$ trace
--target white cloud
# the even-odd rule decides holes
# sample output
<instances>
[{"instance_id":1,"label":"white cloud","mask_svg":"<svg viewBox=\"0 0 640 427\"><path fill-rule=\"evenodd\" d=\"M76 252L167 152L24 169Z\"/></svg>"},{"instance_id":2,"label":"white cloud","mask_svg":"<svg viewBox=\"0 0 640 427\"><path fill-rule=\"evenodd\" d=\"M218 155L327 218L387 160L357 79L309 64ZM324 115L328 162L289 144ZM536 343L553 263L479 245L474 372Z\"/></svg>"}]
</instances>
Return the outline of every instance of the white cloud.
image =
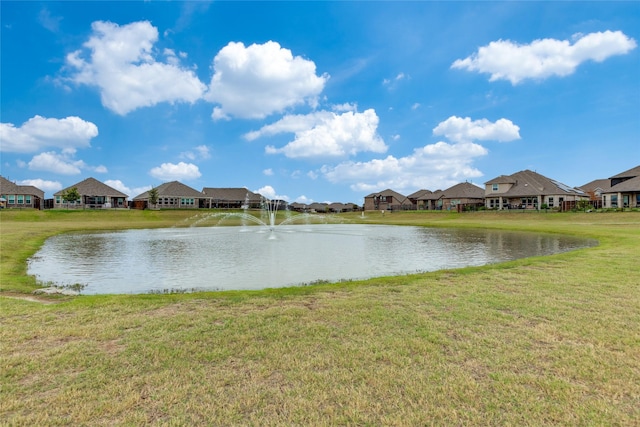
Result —
<instances>
[{"instance_id":1,"label":"white cloud","mask_svg":"<svg viewBox=\"0 0 640 427\"><path fill-rule=\"evenodd\" d=\"M510 120L502 118L493 123L486 119L474 120L473 122L469 117L463 118L455 116L451 116L446 120L438 124L433 130L433 135L442 135L455 142L471 141L476 140L490 140L502 142L509 142L520 138L518 126L513 124Z\"/></svg>"},{"instance_id":2,"label":"white cloud","mask_svg":"<svg viewBox=\"0 0 640 427\"><path fill-rule=\"evenodd\" d=\"M388 78L383 79L383 85L388 87L390 91L394 89L398 86L397 85L403 80L411 78L400 71L393 79L386 79Z\"/></svg>"},{"instance_id":3,"label":"white cloud","mask_svg":"<svg viewBox=\"0 0 640 427\"><path fill-rule=\"evenodd\" d=\"M276 122L262 127L259 130L250 132L244 135L245 139L252 141L264 136L270 136L282 133L294 133L303 132L323 122L329 121L336 116L334 113L327 111L320 111L304 115L287 115Z\"/></svg>"},{"instance_id":4,"label":"white cloud","mask_svg":"<svg viewBox=\"0 0 640 427\"><path fill-rule=\"evenodd\" d=\"M332 110L338 112L344 112L351 111L356 112L357 110L357 104L355 103L344 103L342 104L337 104L332 106Z\"/></svg>"},{"instance_id":5,"label":"white cloud","mask_svg":"<svg viewBox=\"0 0 640 427\"><path fill-rule=\"evenodd\" d=\"M178 164L164 163L158 167L152 168L149 173L153 177L163 181L188 180L199 178L201 175L199 169L195 164L180 162Z\"/></svg>"},{"instance_id":6,"label":"white cloud","mask_svg":"<svg viewBox=\"0 0 640 427\"><path fill-rule=\"evenodd\" d=\"M278 195L273 187L269 185L266 185L257 190L253 192L259 194L268 199L273 200L275 199L280 200L284 200L289 201L289 197L285 195Z\"/></svg>"},{"instance_id":7,"label":"white cloud","mask_svg":"<svg viewBox=\"0 0 640 427\"><path fill-rule=\"evenodd\" d=\"M314 200L309 198L304 195L301 195L295 199L295 202L305 204L310 204L314 202Z\"/></svg>"},{"instance_id":8,"label":"white cloud","mask_svg":"<svg viewBox=\"0 0 640 427\"><path fill-rule=\"evenodd\" d=\"M63 18L58 16L52 16L49 10L44 8L39 12L38 20L43 27L52 32L56 34L59 30L60 24Z\"/></svg>"},{"instance_id":9,"label":"white cloud","mask_svg":"<svg viewBox=\"0 0 640 427\"><path fill-rule=\"evenodd\" d=\"M18 127L11 123L0 123L0 138L2 142L0 150L4 152L20 152L24 153L40 151L45 148L55 148L68 149L85 148L90 146L90 140L98 135L98 129L96 125L78 117L72 116L61 119L47 118L36 115Z\"/></svg>"},{"instance_id":10,"label":"white cloud","mask_svg":"<svg viewBox=\"0 0 640 427\"><path fill-rule=\"evenodd\" d=\"M198 160L205 160L211 158L210 149L205 145L199 145L201 146L194 147L193 150L188 151L181 153L179 157L182 158L193 161Z\"/></svg>"},{"instance_id":11,"label":"white cloud","mask_svg":"<svg viewBox=\"0 0 640 427\"><path fill-rule=\"evenodd\" d=\"M84 162L80 160L74 161L67 158L67 156L53 152L45 152L34 156L28 164L30 170L47 171L65 175L75 175L81 173L81 168L85 166Z\"/></svg>"},{"instance_id":12,"label":"white cloud","mask_svg":"<svg viewBox=\"0 0 640 427\"><path fill-rule=\"evenodd\" d=\"M167 63L158 62L153 55L153 45L158 41L158 30L147 21L136 22L122 26L109 22L97 21L92 24L93 35L84 44L85 51L78 50L69 54L66 59L68 67L74 71L70 79L78 84L84 84L98 87L101 95L102 105L118 114L124 115L140 107L152 106L162 102L194 102L201 98L206 88L193 71L180 66L178 57L170 49L163 52L167 57ZM89 60L82 59L87 50L91 52Z\"/></svg>"},{"instance_id":13,"label":"white cloud","mask_svg":"<svg viewBox=\"0 0 640 427\"><path fill-rule=\"evenodd\" d=\"M298 56L294 57L289 49L283 48L276 42L270 41L264 44L253 44L247 47L242 43L231 42L219 51L213 62L214 74L211 81L207 100L221 105L214 109L212 116L214 120L232 116L244 118L263 118L269 115L306 102L314 108L317 103L317 96L321 93L329 75L316 76L316 65L311 61Z\"/></svg>"},{"instance_id":14,"label":"white cloud","mask_svg":"<svg viewBox=\"0 0 640 427\"><path fill-rule=\"evenodd\" d=\"M344 157L366 151L381 153L386 151L387 147L382 139L377 133L378 117L373 108L360 113L350 111L341 114L325 111L304 115L287 116L275 123L264 127L257 131L249 133L245 137L251 140L264 135L271 135L284 132L294 132L295 139L280 149L268 145L265 151L269 154L276 154L281 153L290 158L335 157Z\"/></svg>"},{"instance_id":15,"label":"white cloud","mask_svg":"<svg viewBox=\"0 0 640 427\"><path fill-rule=\"evenodd\" d=\"M414 191L418 189L443 189L465 180L482 176L481 172L472 166L473 160L487 154L487 150L480 145L469 142L451 144L444 142L433 144L418 148L409 156L397 158L390 155L383 159L376 159L366 162L344 162L336 166L323 166L320 171L326 179L333 183L349 184L354 191L376 191L390 188L401 192L405 190Z\"/></svg>"},{"instance_id":16,"label":"white cloud","mask_svg":"<svg viewBox=\"0 0 640 427\"><path fill-rule=\"evenodd\" d=\"M63 187L61 183L57 181L53 181L38 179L28 179L22 180L17 182L18 185L29 185L34 186L42 190L46 193L56 192L62 189Z\"/></svg>"},{"instance_id":17,"label":"white cloud","mask_svg":"<svg viewBox=\"0 0 640 427\"><path fill-rule=\"evenodd\" d=\"M209 159L211 156L209 147L208 147L204 145L200 145L194 148L194 149L200 159Z\"/></svg>"},{"instance_id":18,"label":"white cloud","mask_svg":"<svg viewBox=\"0 0 640 427\"><path fill-rule=\"evenodd\" d=\"M214 121L223 120L227 121L231 119L231 117L226 114L220 107L214 107L213 111L211 116Z\"/></svg>"},{"instance_id":19,"label":"white cloud","mask_svg":"<svg viewBox=\"0 0 640 427\"><path fill-rule=\"evenodd\" d=\"M456 60L450 67L491 74L490 81L503 80L508 80L514 85L526 79L543 79L553 76L566 76L572 74L580 64L589 60L601 62L613 55L625 54L636 47L636 43L634 39L628 37L620 31L606 31L574 36L574 44L567 40L545 39L538 39L529 44L518 44L508 40L499 40L479 48L477 52L467 58Z\"/></svg>"},{"instance_id":20,"label":"white cloud","mask_svg":"<svg viewBox=\"0 0 640 427\"><path fill-rule=\"evenodd\" d=\"M87 170L99 173L107 173L107 169L104 165L96 166L87 165L83 160L77 160L73 158L74 152L70 151L68 152L59 153L53 152L44 152L34 156L28 164L29 170L46 171L64 175L75 175L80 174L82 170Z\"/></svg>"},{"instance_id":21,"label":"white cloud","mask_svg":"<svg viewBox=\"0 0 640 427\"><path fill-rule=\"evenodd\" d=\"M120 180L107 180L103 182L109 186L127 195L131 198L135 197L151 189L153 187L150 185L144 186L131 188L127 186Z\"/></svg>"},{"instance_id":22,"label":"white cloud","mask_svg":"<svg viewBox=\"0 0 640 427\"><path fill-rule=\"evenodd\" d=\"M273 170L270 168L263 170L263 174L266 176L273 176L274 174Z\"/></svg>"}]
</instances>

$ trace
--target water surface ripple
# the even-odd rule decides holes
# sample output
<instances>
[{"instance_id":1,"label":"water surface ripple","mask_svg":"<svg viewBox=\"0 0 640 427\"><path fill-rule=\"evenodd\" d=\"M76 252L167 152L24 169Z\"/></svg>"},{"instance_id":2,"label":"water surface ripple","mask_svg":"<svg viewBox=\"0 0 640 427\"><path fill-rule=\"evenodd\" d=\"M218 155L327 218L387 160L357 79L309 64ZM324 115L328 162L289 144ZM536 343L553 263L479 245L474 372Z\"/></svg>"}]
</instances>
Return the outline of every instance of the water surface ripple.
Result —
<instances>
[{"instance_id":1,"label":"water surface ripple","mask_svg":"<svg viewBox=\"0 0 640 427\"><path fill-rule=\"evenodd\" d=\"M63 234L50 238L29 262L28 273L43 283L53 283L59 286L84 285L83 294L133 294L168 291L216 290L243 290L293 286L318 282L333 282L482 265L527 257L553 254L594 245L594 241L564 236L489 230L470 230L396 226L340 224L278 226L272 233L262 227L205 227L129 230L116 232Z\"/></svg>"}]
</instances>

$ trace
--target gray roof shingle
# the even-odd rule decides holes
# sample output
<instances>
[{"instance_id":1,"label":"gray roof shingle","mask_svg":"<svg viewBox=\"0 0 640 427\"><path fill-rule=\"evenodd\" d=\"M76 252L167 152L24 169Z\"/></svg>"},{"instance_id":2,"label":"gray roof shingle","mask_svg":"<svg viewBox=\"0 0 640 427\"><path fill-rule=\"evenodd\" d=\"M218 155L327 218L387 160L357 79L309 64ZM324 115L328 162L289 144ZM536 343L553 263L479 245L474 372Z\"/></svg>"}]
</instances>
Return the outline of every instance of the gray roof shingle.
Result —
<instances>
[{"instance_id":1,"label":"gray roof shingle","mask_svg":"<svg viewBox=\"0 0 640 427\"><path fill-rule=\"evenodd\" d=\"M258 202L262 200L262 196L249 190L246 188L215 188L205 187L202 191L205 197L216 200L235 201L243 201L247 200L251 202Z\"/></svg>"},{"instance_id":2,"label":"gray roof shingle","mask_svg":"<svg viewBox=\"0 0 640 427\"><path fill-rule=\"evenodd\" d=\"M485 195L485 190L471 183L467 182L463 182L455 185L443 191L445 199L460 199L467 198L484 199Z\"/></svg>"},{"instance_id":3,"label":"gray roof shingle","mask_svg":"<svg viewBox=\"0 0 640 427\"><path fill-rule=\"evenodd\" d=\"M81 196L98 196L121 197L127 198L127 195L103 183L94 178L90 177L78 183L68 187L55 193L54 196L62 195L66 191L75 187Z\"/></svg>"},{"instance_id":4,"label":"gray roof shingle","mask_svg":"<svg viewBox=\"0 0 640 427\"><path fill-rule=\"evenodd\" d=\"M169 197L204 198L204 194L178 181L173 181L171 182L164 183L154 188L156 188L159 197ZM149 191L147 191L137 196L132 200L145 200L149 198Z\"/></svg>"},{"instance_id":5,"label":"gray roof shingle","mask_svg":"<svg viewBox=\"0 0 640 427\"><path fill-rule=\"evenodd\" d=\"M640 165L639 165L635 167L611 177L608 179L623 178L630 178L640 176Z\"/></svg>"},{"instance_id":6,"label":"gray roof shingle","mask_svg":"<svg viewBox=\"0 0 640 427\"><path fill-rule=\"evenodd\" d=\"M524 197L539 196L553 194L585 195L582 191L568 186L559 182L546 177L531 170L524 170L508 176L503 175L486 182L486 184L503 183L510 183L514 185L507 191L499 195L510 197Z\"/></svg>"},{"instance_id":7,"label":"gray roof shingle","mask_svg":"<svg viewBox=\"0 0 640 427\"><path fill-rule=\"evenodd\" d=\"M602 192L605 193L632 192L640 192L640 175L633 178L624 181Z\"/></svg>"},{"instance_id":8,"label":"gray roof shingle","mask_svg":"<svg viewBox=\"0 0 640 427\"><path fill-rule=\"evenodd\" d=\"M0 177L0 194L7 195L12 195L10 194L19 195L31 195L39 197L40 199L44 199L44 191L43 191L36 187L31 185L19 185L1 176Z\"/></svg>"}]
</instances>

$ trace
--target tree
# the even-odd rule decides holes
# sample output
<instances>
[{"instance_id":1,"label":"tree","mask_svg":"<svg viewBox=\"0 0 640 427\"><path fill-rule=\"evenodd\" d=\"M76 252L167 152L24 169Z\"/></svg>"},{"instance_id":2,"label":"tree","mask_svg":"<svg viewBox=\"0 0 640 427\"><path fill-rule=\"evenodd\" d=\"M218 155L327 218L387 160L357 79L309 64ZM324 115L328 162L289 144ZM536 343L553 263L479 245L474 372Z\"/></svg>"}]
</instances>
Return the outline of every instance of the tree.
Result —
<instances>
[{"instance_id":1,"label":"tree","mask_svg":"<svg viewBox=\"0 0 640 427\"><path fill-rule=\"evenodd\" d=\"M74 203L82 198L81 197L76 186L67 190L62 193L62 200L66 202L68 204L69 202Z\"/></svg>"},{"instance_id":2,"label":"tree","mask_svg":"<svg viewBox=\"0 0 640 427\"><path fill-rule=\"evenodd\" d=\"M149 204L154 206L158 203L159 197L157 189L154 187L149 191L148 196L149 194Z\"/></svg>"},{"instance_id":3,"label":"tree","mask_svg":"<svg viewBox=\"0 0 640 427\"><path fill-rule=\"evenodd\" d=\"M586 211L593 206L591 206L591 201L586 199L582 199L577 201L577 209Z\"/></svg>"}]
</instances>

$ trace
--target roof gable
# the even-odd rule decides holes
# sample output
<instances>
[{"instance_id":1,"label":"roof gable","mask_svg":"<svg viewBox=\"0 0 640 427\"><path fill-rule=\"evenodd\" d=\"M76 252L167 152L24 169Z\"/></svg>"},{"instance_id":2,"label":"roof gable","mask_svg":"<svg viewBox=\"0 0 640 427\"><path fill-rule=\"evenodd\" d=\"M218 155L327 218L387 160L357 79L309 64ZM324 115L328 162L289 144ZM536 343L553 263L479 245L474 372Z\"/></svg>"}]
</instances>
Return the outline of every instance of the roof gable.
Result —
<instances>
[{"instance_id":1,"label":"roof gable","mask_svg":"<svg viewBox=\"0 0 640 427\"><path fill-rule=\"evenodd\" d=\"M640 165L639 165L635 167L611 177L608 179L623 178L631 178L635 177L640 176Z\"/></svg>"},{"instance_id":2,"label":"roof gable","mask_svg":"<svg viewBox=\"0 0 640 427\"><path fill-rule=\"evenodd\" d=\"M0 177L0 192L3 194L17 194L18 185L12 182L1 176Z\"/></svg>"},{"instance_id":3,"label":"roof gable","mask_svg":"<svg viewBox=\"0 0 640 427\"><path fill-rule=\"evenodd\" d=\"M610 187L610 179L598 179L578 187L579 189L585 192L593 192L598 190L607 191Z\"/></svg>"},{"instance_id":4,"label":"roof gable","mask_svg":"<svg viewBox=\"0 0 640 427\"><path fill-rule=\"evenodd\" d=\"M90 177L88 178L53 194L56 195L61 195L65 192L75 187L80 195L89 196L99 196L122 197L127 197L129 196L103 183L94 178Z\"/></svg>"},{"instance_id":5,"label":"roof gable","mask_svg":"<svg viewBox=\"0 0 640 427\"><path fill-rule=\"evenodd\" d=\"M19 185L1 176L0 177L0 193L8 195L13 194L33 195L38 197L42 199L44 198L44 191L34 186L30 185Z\"/></svg>"},{"instance_id":6,"label":"roof gable","mask_svg":"<svg viewBox=\"0 0 640 427\"><path fill-rule=\"evenodd\" d=\"M438 189L439 190L433 191L435 192L426 193L419 197L418 198L417 200L423 200L421 201L428 200L437 200L445 196L443 191Z\"/></svg>"},{"instance_id":7,"label":"roof gable","mask_svg":"<svg viewBox=\"0 0 640 427\"><path fill-rule=\"evenodd\" d=\"M640 175L633 178L623 181L618 184L611 187L607 190L602 192L608 193L629 192L640 192Z\"/></svg>"},{"instance_id":8,"label":"roof gable","mask_svg":"<svg viewBox=\"0 0 640 427\"><path fill-rule=\"evenodd\" d=\"M443 191L444 195L444 198L450 199L457 198L471 198L482 199L485 197L485 193L484 189L477 186L471 183L467 182L463 182L455 185Z\"/></svg>"},{"instance_id":9,"label":"roof gable","mask_svg":"<svg viewBox=\"0 0 640 427\"><path fill-rule=\"evenodd\" d=\"M407 198L412 199L417 199L427 194L431 194L432 192L429 190L425 189L421 189L407 196Z\"/></svg>"},{"instance_id":10,"label":"roof gable","mask_svg":"<svg viewBox=\"0 0 640 427\"><path fill-rule=\"evenodd\" d=\"M535 196L563 194L581 195L585 194L582 191L568 186L558 181L553 180L536 172L529 170L524 170L508 176L513 180L513 184L510 189L501 195L509 197L530 196ZM490 180L487 184L497 182L501 183L506 181L500 181Z\"/></svg>"},{"instance_id":11,"label":"roof gable","mask_svg":"<svg viewBox=\"0 0 640 427\"><path fill-rule=\"evenodd\" d=\"M513 184L515 183L515 179L511 176L503 175L501 175L497 177L484 183L486 184L484 185L491 184L500 184L504 183Z\"/></svg>"},{"instance_id":12,"label":"roof gable","mask_svg":"<svg viewBox=\"0 0 640 427\"><path fill-rule=\"evenodd\" d=\"M243 201L247 200L252 201L260 201L263 197L259 194L255 193L251 191L246 188L214 188L206 187L201 191L205 196L213 199L222 200L226 200Z\"/></svg>"},{"instance_id":13,"label":"roof gable","mask_svg":"<svg viewBox=\"0 0 640 427\"><path fill-rule=\"evenodd\" d=\"M387 189L380 192L376 192L372 193L367 196L364 197L366 198L370 198L376 196L381 196L390 197L390 196L400 201L404 201L407 197L401 194L390 189Z\"/></svg>"},{"instance_id":14,"label":"roof gable","mask_svg":"<svg viewBox=\"0 0 640 427\"><path fill-rule=\"evenodd\" d=\"M180 197L197 198L201 198L205 197L203 193L196 190L188 186L177 181L170 182L164 183L155 188L157 191L159 197ZM143 200L149 198L149 190L135 197L134 200Z\"/></svg>"}]
</instances>

